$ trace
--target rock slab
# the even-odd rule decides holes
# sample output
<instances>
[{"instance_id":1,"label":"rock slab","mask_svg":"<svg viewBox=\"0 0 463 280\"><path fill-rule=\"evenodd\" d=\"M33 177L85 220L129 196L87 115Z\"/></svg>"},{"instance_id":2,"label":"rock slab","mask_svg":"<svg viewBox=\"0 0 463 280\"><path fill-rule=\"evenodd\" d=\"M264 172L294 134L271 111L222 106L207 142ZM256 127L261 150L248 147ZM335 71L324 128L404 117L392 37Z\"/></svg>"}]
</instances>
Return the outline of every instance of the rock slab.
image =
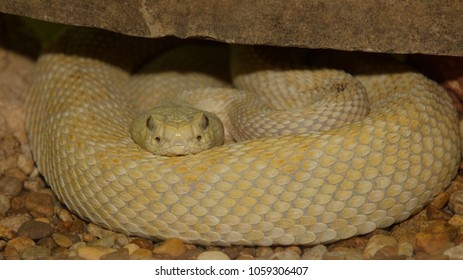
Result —
<instances>
[{"instance_id":1,"label":"rock slab","mask_svg":"<svg viewBox=\"0 0 463 280\"><path fill-rule=\"evenodd\" d=\"M463 56L463 33L460 28L463 24L463 7L460 0L446 0L409 1L397 0L386 1L366 0L287 0L283 1L245 0L236 1L232 0L198 1L142 0L124 1L102 0L98 1L88 0L74 1L52 0L36 0L32 1L14 0L1 0L0 11L6 13L20 15L37 19L72 25L97 27L135 36L154 37L173 35L181 38L192 37L208 38L231 43L256 44L349 50L357 50L393 53L419 53Z\"/></svg>"}]
</instances>

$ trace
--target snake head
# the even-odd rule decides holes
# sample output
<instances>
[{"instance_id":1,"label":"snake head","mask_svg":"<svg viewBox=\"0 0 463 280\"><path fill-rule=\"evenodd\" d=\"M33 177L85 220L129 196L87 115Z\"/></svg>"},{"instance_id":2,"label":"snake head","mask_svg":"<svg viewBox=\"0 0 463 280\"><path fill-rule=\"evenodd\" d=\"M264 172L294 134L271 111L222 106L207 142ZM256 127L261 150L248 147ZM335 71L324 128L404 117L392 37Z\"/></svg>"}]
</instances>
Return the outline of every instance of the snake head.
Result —
<instances>
[{"instance_id":1,"label":"snake head","mask_svg":"<svg viewBox=\"0 0 463 280\"><path fill-rule=\"evenodd\" d=\"M175 156L199 153L204 150L223 144L224 132L222 123L218 117L211 113L202 111L191 107L175 106L159 106L140 114L132 123L130 130L132 138L139 146L154 154L168 156Z\"/></svg>"}]
</instances>

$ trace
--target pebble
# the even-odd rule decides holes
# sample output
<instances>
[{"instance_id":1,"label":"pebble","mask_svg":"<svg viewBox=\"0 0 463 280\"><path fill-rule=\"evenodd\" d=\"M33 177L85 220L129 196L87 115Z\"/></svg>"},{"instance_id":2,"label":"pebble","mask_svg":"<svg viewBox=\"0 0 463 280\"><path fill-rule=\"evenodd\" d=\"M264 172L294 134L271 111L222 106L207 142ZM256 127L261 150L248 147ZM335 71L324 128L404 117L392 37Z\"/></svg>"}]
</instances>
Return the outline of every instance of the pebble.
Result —
<instances>
[{"instance_id":1,"label":"pebble","mask_svg":"<svg viewBox=\"0 0 463 280\"><path fill-rule=\"evenodd\" d=\"M305 249L301 257L302 260L323 260L325 255L328 251L327 247L324 245L317 245L311 248L307 248L306 251Z\"/></svg>"},{"instance_id":2,"label":"pebble","mask_svg":"<svg viewBox=\"0 0 463 280\"><path fill-rule=\"evenodd\" d=\"M446 190L446 192L450 195L455 192L458 191L463 191L463 176L461 175L460 175L456 177L456 178L450 185ZM463 161L462 162L463 164Z\"/></svg>"},{"instance_id":3,"label":"pebble","mask_svg":"<svg viewBox=\"0 0 463 280\"><path fill-rule=\"evenodd\" d=\"M62 207L62 205L58 199L56 195L52 190L51 188L43 188L45 189L42 189L38 192L40 193L49 195L52 199L54 206L56 206L57 209Z\"/></svg>"},{"instance_id":4,"label":"pebble","mask_svg":"<svg viewBox=\"0 0 463 280\"><path fill-rule=\"evenodd\" d=\"M458 232L457 228L444 221L435 221L428 226L425 230L416 234L415 250L424 252L430 255L439 254L454 245L453 240L456 236Z\"/></svg>"},{"instance_id":5,"label":"pebble","mask_svg":"<svg viewBox=\"0 0 463 280\"><path fill-rule=\"evenodd\" d=\"M398 245L398 255L400 256L404 256L405 258L409 258L413 257L414 249L412 244L408 242L400 242Z\"/></svg>"},{"instance_id":6,"label":"pebble","mask_svg":"<svg viewBox=\"0 0 463 280\"><path fill-rule=\"evenodd\" d=\"M256 253L256 247L246 247L238 246L237 250L240 255L247 254L245 255L250 255L255 257ZM226 254L230 251L228 249L227 251L227 246L226 248L222 248L222 252L223 250ZM239 251L238 249L239 247Z\"/></svg>"},{"instance_id":7,"label":"pebble","mask_svg":"<svg viewBox=\"0 0 463 280\"><path fill-rule=\"evenodd\" d=\"M200 248L196 248L188 250L185 253L174 259L181 260L196 260L200 254L204 252L204 249Z\"/></svg>"},{"instance_id":8,"label":"pebble","mask_svg":"<svg viewBox=\"0 0 463 280\"><path fill-rule=\"evenodd\" d=\"M140 248L137 244L131 243L130 243L125 246L123 247L126 248L128 251L129 255L132 255L137 249L141 249Z\"/></svg>"},{"instance_id":9,"label":"pebble","mask_svg":"<svg viewBox=\"0 0 463 280\"><path fill-rule=\"evenodd\" d=\"M331 251L327 252L324 256L325 261L326 260L361 260L363 259L362 254L362 252L358 249L343 247L336 247Z\"/></svg>"},{"instance_id":10,"label":"pebble","mask_svg":"<svg viewBox=\"0 0 463 280\"><path fill-rule=\"evenodd\" d=\"M249 254L242 254L240 255L234 259L238 260L254 260L255 258L255 257Z\"/></svg>"},{"instance_id":11,"label":"pebble","mask_svg":"<svg viewBox=\"0 0 463 280\"><path fill-rule=\"evenodd\" d=\"M67 210L63 208L59 208L57 212L57 215L60 220L64 222L73 222L73 218L71 213Z\"/></svg>"},{"instance_id":12,"label":"pebble","mask_svg":"<svg viewBox=\"0 0 463 280\"><path fill-rule=\"evenodd\" d=\"M443 253L443 255L447 256L450 260L463 260L463 244L461 244L457 246L446 250Z\"/></svg>"},{"instance_id":13,"label":"pebble","mask_svg":"<svg viewBox=\"0 0 463 280\"><path fill-rule=\"evenodd\" d=\"M15 167L14 167L5 171L4 175L16 178L20 180L22 182L26 181L28 177L29 176L20 169Z\"/></svg>"},{"instance_id":14,"label":"pebble","mask_svg":"<svg viewBox=\"0 0 463 280\"><path fill-rule=\"evenodd\" d=\"M463 190L459 190L457 191L456 191L450 195L448 206L450 210L454 213L459 215L463 215Z\"/></svg>"},{"instance_id":15,"label":"pebble","mask_svg":"<svg viewBox=\"0 0 463 280\"><path fill-rule=\"evenodd\" d=\"M370 238L363 252L363 258L368 259L374 259L375 255L382 249L386 247L389 247L388 251L386 252L391 253L390 250L394 250L391 248L395 248L395 252L397 256L398 247L397 249L398 244L397 240L393 237L392 236L380 235L375 235Z\"/></svg>"},{"instance_id":16,"label":"pebble","mask_svg":"<svg viewBox=\"0 0 463 280\"><path fill-rule=\"evenodd\" d=\"M22 188L22 183L18 178L9 176L5 176L0 178L0 192L10 198L17 196L21 192Z\"/></svg>"},{"instance_id":17,"label":"pebble","mask_svg":"<svg viewBox=\"0 0 463 280\"><path fill-rule=\"evenodd\" d=\"M173 257L177 257L185 253L186 251L185 243L181 240L177 238L172 238L164 241L161 245L156 247L153 249L153 253L159 255L167 255Z\"/></svg>"},{"instance_id":18,"label":"pebble","mask_svg":"<svg viewBox=\"0 0 463 280\"><path fill-rule=\"evenodd\" d=\"M274 250L270 247L258 247L256 250L255 254L256 258L261 259L268 259L272 254L273 256Z\"/></svg>"},{"instance_id":19,"label":"pebble","mask_svg":"<svg viewBox=\"0 0 463 280\"><path fill-rule=\"evenodd\" d=\"M69 228L71 227L72 223L73 222L57 221L56 225L55 229L56 227L56 232L69 232Z\"/></svg>"},{"instance_id":20,"label":"pebble","mask_svg":"<svg viewBox=\"0 0 463 280\"><path fill-rule=\"evenodd\" d=\"M19 237L20 236L26 236L34 240L37 240L46 237L51 236L53 232L53 227L49 224L44 222L33 220L29 220L22 224L19 228L17 232Z\"/></svg>"},{"instance_id":21,"label":"pebble","mask_svg":"<svg viewBox=\"0 0 463 280\"><path fill-rule=\"evenodd\" d=\"M80 246L76 249L77 255L77 256L87 260L98 260L104 255L115 252L118 250L112 248L96 245L89 245L87 246Z\"/></svg>"},{"instance_id":22,"label":"pebble","mask_svg":"<svg viewBox=\"0 0 463 280\"><path fill-rule=\"evenodd\" d=\"M16 236L16 232L11 229L7 227L3 226L0 225L0 239L5 239L9 240L15 238Z\"/></svg>"},{"instance_id":23,"label":"pebble","mask_svg":"<svg viewBox=\"0 0 463 280\"><path fill-rule=\"evenodd\" d=\"M69 226L69 231L70 233L79 234L83 234L86 230L87 226L86 225L82 220L78 219L72 221L72 223L70 227Z\"/></svg>"},{"instance_id":24,"label":"pebble","mask_svg":"<svg viewBox=\"0 0 463 280\"><path fill-rule=\"evenodd\" d=\"M51 251L47 248L39 246L34 245L26 248L22 251L20 255L22 260L39 260L48 259L51 255Z\"/></svg>"},{"instance_id":25,"label":"pebble","mask_svg":"<svg viewBox=\"0 0 463 280\"><path fill-rule=\"evenodd\" d=\"M35 163L34 162L31 158L28 157L23 154L19 154L18 156L17 163L17 167L21 170L26 174L30 174L33 172Z\"/></svg>"},{"instance_id":26,"label":"pebble","mask_svg":"<svg viewBox=\"0 0 463 280\"><path fill-rule=\"evenodd\" d=\"M34 179L26 180L23 185L25 189L31 192L35 193L45 188L45 183L41 180L38 178Z\"/></svg>"},{"instance_id":27,"label":"pebble","mask_svg":"<svg viewBox=\"0 0 463 280\"><path fill-rule=\"evenodd\" d=\"M52 217L54 214L54 209L53 198L51 195L44 193L29 193L26 198L25 202L25 206L30 212L34 217Z\"/></svg>"},{"instance_id":28,"label":"pebble","mask_svg":"<svg viewBox=\"0 0 463 280\"><path fill-rule=\"evenodd\" d=\"M429 221L430 220L443 220L448 221L452 216L451 214L441 209L436 208L430 205L427 207L426 208L426 215Z\"/></svg>"},{"instance_id":29,"label":"pebble","mask_svg":"<svg viewBox=\"0 0 463 280\"><path fill-rule=\"evenodd\" d=\"M73 253L72 253L66 248L61 247L57 247L53 249L52 250L52 258L55 259L83 259L78 257L77 257L75 252Z\"/></svg>"},{"instance_id":30,"label":"pebble","mask_svg":"<svg viewBox=\"0 0 463 280\"><path fill-rule=\"evenodd\" d=\"M6 195L2 193L0 193L0 216L4 216L8 210L9 210L11 206L11 202L9 197Z\"/></svg>"},{"instance_id":31,"label":"pebble","mask_svg":"<svg viewBox=\"0 0 463 280\"><path fill-rule=\"evenodd\" d=\"M49 218L43 217L40 217L36 218L33 220L49 224L51 224L51 222Z\"/></svg>"},{"instance_id":32,"label":"pebble","mask_svg":"<svg viewBox=\"0 0 463 280\"><path fill-rule=\"evenodd\" d=\"M7 241L3 240L0 239L0 251L1 251L6 247Z\"/></svg>"},{"instance_id":33,"label":"pebble","mask_svg":"<svg viewBox=\"0 0 463 280\"><path fill-rule=\"evenodd\" d=\"M154 245L153 244L150 240L143 238L135 238L129 242L135 244L140 248L144 248L145 249L152 250L154 249Z\"/></svg>"},{"instance_id":34,"label":"pebble","mask_svg":"<svg viewBox=\"0 0 463 280\"><path fill-rule=\"evenodd\" d=\"M103 237L100 239L93 240L88 242L89 245L95 245L107 247L113 247L115 243L115 235L113 234L114 235L110 235Z\"/></svg>"},{"instance_id":35,"label":"pebble","mask_svg":"<svg viewBox=\"0 0 463 280\"><path fill-rule=\"evenodd\" d=\"M230 260L230 258L224 253L220 251L206 251L201 253L197 256L197 260Z\"/></svg>"},{"instance_id":36,"label":"pebble","mask_svg":"<svg viewBox=\"0 0 463 280\"><path fill-rule=\"evenodd\" d=\"M21 260L19 252L14 248L6 246L2 253L2 258L8 260Z\"/></svg>"},{"instance_id":37,"label":"pebble","mask_svg":"<svg viewBox=\"0 0 463 280\"><path fill-rule=\"evenodd\" d=\"M56 243L52 237L46 237L37 241L36 245L41 246L47 248L52 251L52 250L56 250L54 249L58 248L58 244Z\"/></svg>"},{"instance_id":38,"label":"pebble","mask_svg":"<svg viewBox=\"0 0 463 280\"><path fill-rule=\"evenodd\" d=\"M14 214L16 210L16 214L20 213L24 213L26 209L25 208L25 204L26 196L21 194L20 195L12 198L11 201L10 211Z\"/></svg>"},{"instance_id":39,"label":"pebble","mask_svg":"<svg viewBox=\"0 0 463 280\"><path fill-rule=\"evenodd\" d=\"M0 219L0 226L4 226L11 229L12 230L17 232L20 226L27 221L28 221L31 219L28 215L24 214L16 214L18 215L14 215L6 217L5 217L2 219Z\"/></svg>"},{"instance_id":40,"label":"pebble","mask_svg":"<svg viewBox=\"0 0 463 280\"><path fill-rule=\"evenodd\" d=\"M130 258L130 257L128 249L124 248L120 248L122 249L119 249L115 252L109 253L101 256L100 260L126 260Z\"/></svg>"},{"instance_id":41,"label":"pebble","mask_svg":"<svg viewBox=\"0 0 463 280\"><path fill-rule=\"evenodd\" d=\"M68 248L74 243L72 239L68 237L69 236L63 233L53 233L52 237L56 244L61 247Z\"/></svg>"},{"instance_id":42,"label":"pebble","mask_svg":"<svg viewBox=\"0 0 463 280\"><path fill-rule=\"evenodd\" d=\"M300 247L296 246L290 246L286 248L285 247L285 251L291 251L295 252L298 256L301 256L302 254L302 249Z\"/></svg>"},{"instance_id":43,"label":"pebble","mask_svg":"<svg viewBox=\"0 0 463 280\"><path fill-rule=\"evenodd\" d=\"M449 194L446 192L441 192L435 197L429 205L438 209L442 209L448 202L449 200Z\"/></svg>"},{"instance_id":44,"label":"pebble","mask_svg":"<svg viewBox=\"0 0 463 280\"><path fill-rule=\"evenodd\" d=\"M241 256L242 255L254 255L256 251L251 248L248 248L252 250L246 250L247 249L243 246L229 246L231 247L219 248L216 250L220 250L226 254L232 260L237 258Z\"/></svg>"},{"instance_id":45,"label":"pebble","mask_svg":"<svg viewBox=\"0 0 463 280\"><path fill-rule=\"evenodd\" d=\"M454 215L448 222L449 224L459 228L460 229L460 233L463 233L463 215Z\"/></svg>"},{"instance_id":46,"label":"pebble","mask_svg":"<svg viewBox=\"0 0 463 280\"><path fill-rule=\"evenodd\" d=\"M286 251L278 252L275 253L268 259L273 260L299 260L301 259L300 255L296 252L292 250L284 250Z\"/></svg>"},{"instance_id":47,"label":"pebble","mask_svg":"<svg viewBox=\"0 0 463 280\"><path fill-rule=\"evenodd\" d=\"M27 237L24 236L20 236L12 239L8 241L5 247L4 252L5 256L8 259L14 258L15 259L20 257L20 255L25 248L36 245L35 244L35 242L31 239Z\"/></svg>"},{"instance_id":48,"label":"pebble","mask_svg":"<svg viewBox=\"0 0 463 280\"><path fill-rule=\"evenodd\" d=\"M415 260L448 260L449 258L448 256L441 254L443 253L429 254L425 253L427 252L420 251L415 253Z\"/></svg>"},{"instance_id":49,"label":"pebble","mask_svg":"<svg viewBox=\"0 0 463 280\"><path fill-rule=\"evenodd\" d=\"M391 234L397 241L402 242L408 242L413 244L415 241L415 237L418 232L422 231L433 222L427 221L426 211L424 210L407 220L401 223L394 226L392 230Z\"/></svg>"},{"instance_id":50,"label":"pebble","mask_svg":"<svg viewBox=\"0 0 463 280\"><path fill-rule=\"evenodd\" d=\"M76 252L77 250L77 248L81 247L85 247L87 244L84 242L77 242L73 244L72 244L70 248L68 249L71 251Z\"/></svg>"},{"instance_id":51,"label":"pebble","mask_svg":"<svg viewBox=\"0 0 463 280\"><path fill-rule=\"evenodd\" d=\"M373 259L378 260L397 260L406 259L406 256L402 256L398 254L398 246L385 246L383 247L377 251L373 257Z\"/></svg>"},{"instance_id":52,"label":"pebble","mask_svg":"<svg viewBox=\"0 0 463 280\"><path fill-rule=\"evenodd\" d=\"M82 241L87 242L91 241L96 239L95 236L92 235L88 233L84 233L83 235L82 233Z\"/></svg>"},{"instance_id":53,"label":"pebble","mask_svg":"<svg viewBox=\"0 0 463 280\"><path fill-rule=\"evenodd\" d=\"M136 250L130 255L130 259L133 260L144 260L151 259L153 258L153 254L151 250L141 248Z\"/></svg>"}]
</instances>

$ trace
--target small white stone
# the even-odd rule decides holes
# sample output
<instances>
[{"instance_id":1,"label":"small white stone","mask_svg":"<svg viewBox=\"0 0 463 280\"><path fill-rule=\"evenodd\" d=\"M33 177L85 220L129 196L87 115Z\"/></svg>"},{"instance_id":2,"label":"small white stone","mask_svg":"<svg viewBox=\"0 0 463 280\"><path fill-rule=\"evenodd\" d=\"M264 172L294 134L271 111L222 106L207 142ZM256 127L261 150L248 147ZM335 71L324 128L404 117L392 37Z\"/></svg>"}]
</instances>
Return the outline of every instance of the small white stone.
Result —
<instances>
[{"instance_id":1,"label":"small white stone","mask_svg":"<svg viewBox=\"0 0 463 280\"><path fill-rule=\"evenodd\" d=\"M398 255L409 257L412 257L413 255L413 244L412 244L408 242L400 242L398 246Z\"/></svg>"},{"instance_id":2,"label":"small white stone","mask_svg":"<svg viewBox=\"0 0 463 280\"><path fill-rule=\"evenodd\" d=\"M59 208L57 212L60 220L66 222L71 222L73 221L72 214L67 210L63 208Z\"/></svg>"},{"instance_id":3,"label":"small white stone","mask_svg":"<svg viewBox=\"0 0 463 280\"><path fill-rule=\"evenodd\" d=\"M463 260L463 244L461 244L457 246L446 250L443 254L449 257L450 260Z\"/></svg>"},{"instance_id":4,"label":"small white stone","mask_svg":"<svg viewBox=\"0 0 463 280\"><path fill-rule=\"evenodd\" d=\"M124 246L124 248L128 249L129 256L130 255L131 255L137 250L141 248L137 245L133 243L130 243Z\"/></svg>"},{"instance_id":5,"label":"small white stone","mask_svg":"<svg viewBox=\"0 0 463 280\"><path fill-rule=\"evenodd\" d=\"M273 260L300 260L301 258L297 253L291 250L286 250L284 251L275 253L268 259Z\"/></svg>"},{"instance_id":6,"label":"small white stone","mask_svg":"<svg viewBox=\"0 0 463 280\"><path fill-rule=\"evenodd\" d=\"M369 240L363 252L363 258L368 259L369 259L373 258L376 253L381 249L387 246L398 246L397 240L391 236L381 235L373 235Z\"/></svg>"},{"instance_id":7,"label":"small white stone","mask_svg":"<svg viewBox=\"0 0 463 280\"><path fill-rule=\"evenodd\" d=\"M27 174L31 174L33 172L34 168L34 161L30 158L26 157L24 154L20 154L18 155L17 164L18 168L20 168L23 172Z\"/></svg>"},{"instance_id":8,"label":"small white stone","mask_svg":"<svg viewBox=\"0 0 463 280\"><path fill-rule=\"evenodd\" d=\"M116 252L116 249L95 245L97 246L82 246L77 248L77 256L78 256L84 259L91 260L98 260L104 255L110 253Z\"/></svg>"},{"instance_id":9,"label":"small white stone","mask_svg":"<svg viewBox=\"0 0 463 280\"><path fill-rule=\"evenodd\" d=\"M220 251L207 251L198 255L197 260L230 260L230 258L224 253Z\"/></svg>"}]
</instances>

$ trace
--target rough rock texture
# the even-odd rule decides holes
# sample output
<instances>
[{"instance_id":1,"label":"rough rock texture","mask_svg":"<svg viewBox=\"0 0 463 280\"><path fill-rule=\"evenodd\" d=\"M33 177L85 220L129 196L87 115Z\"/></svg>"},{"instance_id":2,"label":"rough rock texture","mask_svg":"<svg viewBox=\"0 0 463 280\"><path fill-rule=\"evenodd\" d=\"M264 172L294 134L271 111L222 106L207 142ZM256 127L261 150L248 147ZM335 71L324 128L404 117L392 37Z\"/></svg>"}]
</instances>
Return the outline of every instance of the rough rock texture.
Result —
<instances>
[{"instance_id":1,"label":"rough rock texture","mask_svg":"<svg viewBox=\"0 0 463 280\"><path fill-rule=\"evenodd\" d=\"M261 44L354 50L401 53L422 53L463 56L463 33L460 28L463 24L463 7L460 0L441 1L437 0L419 1L404 0L387 1L365 0L288 0L284 1L244 0L189 1L149 0L118 1L108 0L95 1L91 0L72 1L53 0L1 0L0 11L48 21L76 25L97 27L136 36L155 37L174 35L180 37L203 37L232 43Z\"/></svg>"}]
</instances>

